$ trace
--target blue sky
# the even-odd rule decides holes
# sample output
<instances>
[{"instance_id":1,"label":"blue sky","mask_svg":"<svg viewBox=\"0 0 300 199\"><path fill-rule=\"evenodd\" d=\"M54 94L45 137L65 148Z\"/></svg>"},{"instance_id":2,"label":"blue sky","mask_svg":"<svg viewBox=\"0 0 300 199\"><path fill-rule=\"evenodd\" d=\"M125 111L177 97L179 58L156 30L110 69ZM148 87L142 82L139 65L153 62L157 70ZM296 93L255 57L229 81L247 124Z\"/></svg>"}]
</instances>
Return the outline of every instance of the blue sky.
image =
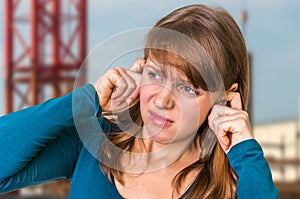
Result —
<instances>
[{"instance_id":1,"label":"blue sky","mask_svg":"<svg viewBox=\"0 0 300 199\"><path fill-rule=\"evenodd\" d=\"M298 114L298 99L300 95L300 78L298 77L300 73L300 12L300 1L294 0L253 0L249 1L243 0L239 1L235 0L202 1L182 0L127 0L123 1L117 0L88 0L88 48L90 52L97 45L113 35L135 28L151 27L158 19L175 9L184 5L196 3L202 3L211 6L219 6L223 7L230 12L233 17L239 22L239 12L244 6L247 8L249 16L245 34L247 45L249 50L253 55L252 81L253 85L253 123L259 123L277 121L296 118ZM3 43L1 41L0 50L0 94L4 96L3 57ZM3 13L0 23L0 37L3 41ZM0 115L3 114L4 97L0 99ZM3 0L0 0L0 9L3 10Z\"/></svg>"}]
</instances>

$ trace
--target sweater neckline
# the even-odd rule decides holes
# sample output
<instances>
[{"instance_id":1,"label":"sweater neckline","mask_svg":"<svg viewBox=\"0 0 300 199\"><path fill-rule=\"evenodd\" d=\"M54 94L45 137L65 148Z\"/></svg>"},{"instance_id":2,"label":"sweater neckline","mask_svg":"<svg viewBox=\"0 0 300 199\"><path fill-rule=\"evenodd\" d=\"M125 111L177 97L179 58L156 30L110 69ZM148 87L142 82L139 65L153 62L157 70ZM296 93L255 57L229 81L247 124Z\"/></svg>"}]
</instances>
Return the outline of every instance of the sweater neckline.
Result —
<instances>
[{"instance_id":1,"label":"sweater neckline","mask_svg":"<svg viewBox=\"0 0 300 199\"><path fill-rule=\"evenodd\" d=\"M111 193L113 194L115 198L120 199L124 199L119 192L116 187L114 178L112 175L112 183L111 185L113 186L109 186L110 188ZM189 192L190 192L192 188L195 183L195 179L188 188L178 199L184 199Z\"/></svg>"}]
</instances>

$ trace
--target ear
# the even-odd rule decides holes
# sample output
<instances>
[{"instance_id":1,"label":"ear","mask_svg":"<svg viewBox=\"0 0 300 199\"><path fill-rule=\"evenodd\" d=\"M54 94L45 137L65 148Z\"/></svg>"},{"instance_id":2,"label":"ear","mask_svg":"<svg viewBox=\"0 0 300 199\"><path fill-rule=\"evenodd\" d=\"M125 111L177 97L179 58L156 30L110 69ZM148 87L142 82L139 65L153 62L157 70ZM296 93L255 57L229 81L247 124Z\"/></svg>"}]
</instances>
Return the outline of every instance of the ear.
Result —
<instances>
[{"instance_id":1,"label":"ear","mask_svg":"<svg viewBox=\"0 0 300 199\"><path fill-rule=\"evenodd\" d=\"M227 92L234 92L238 90L238 84L237 83L233 83L229 89L228 88Z\"/></svg>"}]
</instances>

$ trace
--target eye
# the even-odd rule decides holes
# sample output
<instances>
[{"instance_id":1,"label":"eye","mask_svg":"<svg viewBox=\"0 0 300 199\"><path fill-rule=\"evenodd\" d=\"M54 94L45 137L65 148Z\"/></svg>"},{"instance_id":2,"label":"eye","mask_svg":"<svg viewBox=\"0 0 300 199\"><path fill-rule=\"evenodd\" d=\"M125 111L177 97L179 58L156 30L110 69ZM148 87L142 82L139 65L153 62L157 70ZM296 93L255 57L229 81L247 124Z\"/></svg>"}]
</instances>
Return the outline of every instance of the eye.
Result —
<instances>
[{"instance_id":1,"label":"eye","mask_svg":"<svg viewBox=\"0 0 300 199\"><path fill-rule=\"evenodd\" d=\"M181 89L185 92L191 95L199 95L199 92L195 89L190 86L184 85L180 87L182 88Z\"/></svg>"},{"instance_id":2,"label":"eye","mask_svg":"<svg viewBox=\"0 0 300 199\"><path fill-rule=\"evenodd\" d=\"M148 72L148 76L152 79L157 80L162 80L163 79L161 75L157 73L153 72Z\"/></svg>"}]
</instances>

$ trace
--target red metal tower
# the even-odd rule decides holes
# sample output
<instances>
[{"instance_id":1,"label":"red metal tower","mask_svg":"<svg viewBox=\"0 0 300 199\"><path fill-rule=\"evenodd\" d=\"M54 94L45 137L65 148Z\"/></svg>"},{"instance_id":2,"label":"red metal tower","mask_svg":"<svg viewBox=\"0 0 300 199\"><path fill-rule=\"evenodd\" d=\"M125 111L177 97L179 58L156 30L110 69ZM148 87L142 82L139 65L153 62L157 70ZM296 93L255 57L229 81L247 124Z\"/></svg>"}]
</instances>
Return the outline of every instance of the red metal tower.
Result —
<instances>
[{"instance_id":1,"label":"red metal tower","mask_svg":"<svg viewBox=\"0 0 300 199\"><path fill-rule=\"evenodd\" d=\"M57 97L71 90L78 71L86 55L87 43L87 9L86 0L5 0L5 70L6 92L6 107L5 112L8 113L32 105L39 103L50 97Z\"/></svg>"}]
</instances>

